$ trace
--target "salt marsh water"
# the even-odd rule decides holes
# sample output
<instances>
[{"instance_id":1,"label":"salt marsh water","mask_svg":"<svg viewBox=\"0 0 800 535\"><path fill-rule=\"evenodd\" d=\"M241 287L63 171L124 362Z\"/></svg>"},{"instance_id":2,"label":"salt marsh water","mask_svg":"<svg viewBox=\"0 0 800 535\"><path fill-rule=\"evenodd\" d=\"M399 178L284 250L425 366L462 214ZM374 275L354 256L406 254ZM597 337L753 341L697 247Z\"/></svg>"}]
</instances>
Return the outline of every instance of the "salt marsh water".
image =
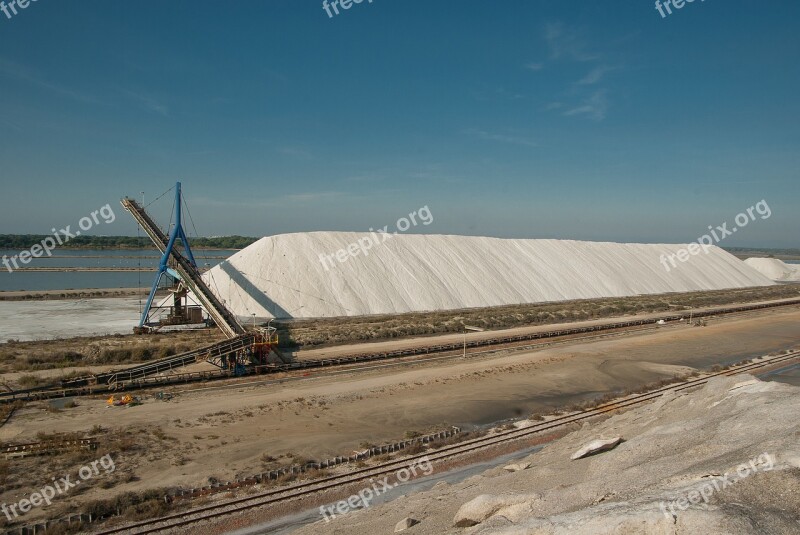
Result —
<instances>
[{"instance_id":1,"label":"salt marsh water","mask_svg":"<svg viewBox=\"0 0 800 535\"><path fill-rule=\"evenodd\" d=\"M37 291L71 289L126 288L149 287L152 283L160 257L156 250L132 250L122 249L106 250L84 249L56 249L51 257L34 258L24 267L47 268L65 267L102 268L133 268L140 267L146 271L140 272L36 272L15 271L10 273L0 265L0 291ZM194 252L199 268L211 268L237 251L234 250L199 250ZM17 255L20 251L0 250L0 257Z\"/></svg>"}]
</instances>

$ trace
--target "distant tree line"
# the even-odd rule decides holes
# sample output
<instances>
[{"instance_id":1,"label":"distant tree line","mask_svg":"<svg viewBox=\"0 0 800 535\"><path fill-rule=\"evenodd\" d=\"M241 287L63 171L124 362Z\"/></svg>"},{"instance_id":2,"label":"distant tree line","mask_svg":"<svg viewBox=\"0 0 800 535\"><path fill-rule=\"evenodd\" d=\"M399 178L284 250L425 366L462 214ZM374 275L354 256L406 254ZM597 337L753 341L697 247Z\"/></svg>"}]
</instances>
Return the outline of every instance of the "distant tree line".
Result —
<instances>
[{"instance_id":1,"label":"distant tree line","mask_svg":"<svg viewBox=\"0 0 800 535\"><path fill-rule=\"evenodd\" d=\"M73 237L61 247L66 248L109 249L149 249L154 247L148 237L122 236L92 236L86 235ZM243 249L256 241L260 238L238 236L226 236L222 237L203 237L189 238L192 248L223 249ZM40 242L51 235L17 234L0 234L0 249L23 250L27 249Z\"/></svg>"},{"instance_id":2,"label":"distant tree line","mask_svg":"<svg viewBox=\"0 0 800 535\"><path fill-rule=\"evenodd\" d=\"M62 248L126 249L149 249L153 247L148 237L144 236L95 236L85 235L72 238ZM190 238L190 242L193 248L221 249L242 249L254 243L258 238L233 235L235 236L211 237L200 237ZM25 250L40 242L51 235L19 234L0 234L0 249ZM736 247L725 247L724 249L733 254L759 254L779 256L800 256L800 249L779 249Z\"/></svg>"},{"instance_id":3,"label":"distant tree line","mask_svg":"<svg viewBox=\"0 0 800 535\"><path fill-rule=\"evenodd\" d=\"M786 248L763 248L741 247L724 247L725 250L731 253L740 255L745 254L760 254L774 256L800 256L800 249Z\"/></svg>"}]
</instances>

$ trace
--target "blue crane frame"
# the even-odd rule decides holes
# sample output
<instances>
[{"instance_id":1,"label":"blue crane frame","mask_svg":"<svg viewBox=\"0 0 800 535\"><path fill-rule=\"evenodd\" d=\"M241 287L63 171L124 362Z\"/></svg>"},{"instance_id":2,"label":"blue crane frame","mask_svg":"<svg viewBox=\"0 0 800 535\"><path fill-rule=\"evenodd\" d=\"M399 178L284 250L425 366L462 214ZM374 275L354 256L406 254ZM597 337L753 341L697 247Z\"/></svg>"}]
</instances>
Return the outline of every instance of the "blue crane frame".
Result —
<instances>
[{"instance_id":1,"label":"blue crane frame","mask_svg":"<svg viewBox=\"0 0 800 535\"><path fill-rule=\"evenodd\" d=\"M161 258L157 274L141 316L139 326L140 328L146 325L155 295L159 284L164 275L167 274L178 280L182 280L182 277L174 270L168 266L168 262L177 239L180 238L184 248L187 258L194 268L198 268L189 243L182 225L182 204L181 183L176 181L175 208L175 224L169 236L169 240L165 250Z\"/></svg>"}]
</instances>

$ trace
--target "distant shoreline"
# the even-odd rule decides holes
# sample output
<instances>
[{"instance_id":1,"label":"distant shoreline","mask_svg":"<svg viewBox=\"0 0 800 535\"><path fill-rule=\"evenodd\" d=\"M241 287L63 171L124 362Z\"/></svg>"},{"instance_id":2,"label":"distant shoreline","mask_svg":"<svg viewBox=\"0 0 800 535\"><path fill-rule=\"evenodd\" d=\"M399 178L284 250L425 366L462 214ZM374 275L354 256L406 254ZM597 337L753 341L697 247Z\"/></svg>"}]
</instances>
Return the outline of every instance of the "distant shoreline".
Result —
<instances>
[{"instance_id":1,"label":"distant shoreline","mask_svg":"<svg viewBox=\"0 0 800 535\"><path fill-rule=\"evenodd\" d=\"M68 245L62 245L56 250L103 250L142 251L152 251L156 249L153 247L139 247L117 246ZM213 247L197 246L191 245L192 250L219 251L237 251L242 250L241 248L231 247ZM2 246L0 250L9 251L17 250L15 247L8 247Z\"/></svg>"},{"instance_id":2,"label":"distant shoreline","mask_svg":"<svg viewBox=\"0 0 800 535\"><path fill-rule=\"evenodd\" d=\"M149 294L150 288L110 288L55 290L13 291L0 291L0 301L34 301L98 298L125 297L137 297L141 296L145 297ZM166 295L166 292L159 292L158 295Z\"/></svg>"},{"instance_id":3,"label":"distant shoreline","mask_svg":"<svg viewBox=\"0 0 800 535\"><path fill-rule=\"evenodd\" d=\"M18 268L12 272L0 270L0 274L5 273L23 273L27 272L32 273L40 272L49 273L73 273L88 272L103 273L116 272L153 273L154 269L146 267L126 267L110 266L104 267L82 266L62 266L58 267L24 267ZM205 273L208 269L204 267L197 269L201 273Z\"/></svg>"},{"instance_id":4,"label":"distant shoreline","mask_svg":"<svg viewBox=\"0 0 800 535\"><path fill-rule=\"evenodd\" d=\"M795 262L800 261L800 255L786 254L770 254L768 255L762 252L755 252L755 250L752 254L740 253L730 253L732 254L741 260L745 260L749 258L774 258L786 262Z\"/></svg>"},{"instance_id":5,"label":"distant shoreline","mask_svg":"<svg viewBox=\"0 0 800 535\"><path fill-rule=\"evenodd\" d=\"M154 248L147 236L115 236L93 235L75 235L66 240L59 240L59 248L70 249L102 249L125 250L149 250ZM222 250L236 250L244 248L259 240L260 238L235 235L231 236L205 237L196 236L188 239L193 249ZM48 240L54 240L53 235L35 234L0 234L0 249L21 250L29 249Z\"/></svg>"}]
</instances>

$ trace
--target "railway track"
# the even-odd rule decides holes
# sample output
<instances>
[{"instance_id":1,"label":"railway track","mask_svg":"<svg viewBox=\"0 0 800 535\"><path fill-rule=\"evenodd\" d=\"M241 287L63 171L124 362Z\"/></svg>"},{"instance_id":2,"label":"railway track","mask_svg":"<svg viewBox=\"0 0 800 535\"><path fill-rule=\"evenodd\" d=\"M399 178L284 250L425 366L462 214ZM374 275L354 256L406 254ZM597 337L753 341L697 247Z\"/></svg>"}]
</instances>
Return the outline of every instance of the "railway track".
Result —
<instances>
[{"instance_id":1,"label":"railway track","mask_svg":"<svg viewBox=\"0 0 800 535\"><path fill-rule=\"evenodd\" d=\"M279 385L290 381L303 380L310 377L319 378L357 372L362 372L384 368L416 365L464 358L461 350L452 352L419 357L401 358L394 358L356 366L339 366L326 368L322 373L316 373L312 376L309 372L296 371L271 379L231 382L224 384L205 386L174 392L176 394L195 392L201 390L219 390L227 388L240 388L244 386L262 386L274 384ZM560 345L599 340L639 333L654 331L656 327L646 327L609 333L553 339L541 343L520 345L516 344L505 344L491 347L482 351L467 353L466 358L471 359L485 357L501 352L539 350ZM229 379L228 374L220 379ZM189 384L194 381L181 381ZM209 372L197 372L205 375ZM151 387L158 386L151 383Z\"/></svg>"},{"instance_id":2,"label":"railway track","mask_svg":"<svg viewBox=\"0 0 800 535\"><path fill-rule=\"evenodd\" d=\"M201 360L200 356L206 354L210 348L203 348L139 366L126 371L108 373L93 377L73 380L60 387L42 388L8 392L0 392L0 402L27 401L102 394L198 382L227 379L245 376L300 372L311 370L356 365L379 361L398 360L403 358L436 355L442 356L460 354L464 348L463 342L418 347L379 353L365 353L332 358L250 367L243 373L235 374L226 370L221 370L187 373L177 373L159 377L145 376L149 373L160 373ZM632 320L487 339L467 341L466 349L488 349L478 354L513 348L520 349L532 349L553 344L552 339L571 337L563 342L588 340L605 336L577 336L582 334L605 333L625 333L655 328L660 323L673 324L687 318L685 312L642 319ZM774 302L705 309L691 313L695 319L724 315L731 317L759 310L800 305L800 298ZM212 347L239 343L249 335L243 335L235 339L218 343ZM551 342L530 344L547 340ZM420 363L426 359L417 359Z\"/></svg>"},{"instance_id":3,"label":"railway track","mask_svg":"<svg viewBox=\"0 0 800 535\"><path fill-rule=\"evenodd\" d=\"M571 424L578 423L612 412L633 407L651 401L668 392L678 392L703 385L714 377L734 375L787 363L800 358L800 350L733 367L727 370L710 373L704 376L659 388L645 393L633 395L576 413L557 417L529 427L500 432L491 436L472 439L425 453L340 475L332 476L300 484L287 488L268 491L255 495L197 508L149 521L143 521L96 532L100 535L109 535L119 533L146 534L181 528L202 522L214 520L260 507L282 503L366 481L379 476L389 476L413 463L426 460L432 463L471 453L533 436L544 432L557 430Z\"/></svg>"},{"instance_id":4,"label":"railway track","mask_svg":"<svg viewBox=\"0 0 800 535\"><path fill-rule=\"evenodd\" d=\"M96 438L91 437L89 438L79 438L68 440L57 440L9 445L0 448L0 454L6 459L13 459L31 456L46 455L58 452L70 451L82 449L97 449L98 442Z\"/></svg>"}]
</instances>

